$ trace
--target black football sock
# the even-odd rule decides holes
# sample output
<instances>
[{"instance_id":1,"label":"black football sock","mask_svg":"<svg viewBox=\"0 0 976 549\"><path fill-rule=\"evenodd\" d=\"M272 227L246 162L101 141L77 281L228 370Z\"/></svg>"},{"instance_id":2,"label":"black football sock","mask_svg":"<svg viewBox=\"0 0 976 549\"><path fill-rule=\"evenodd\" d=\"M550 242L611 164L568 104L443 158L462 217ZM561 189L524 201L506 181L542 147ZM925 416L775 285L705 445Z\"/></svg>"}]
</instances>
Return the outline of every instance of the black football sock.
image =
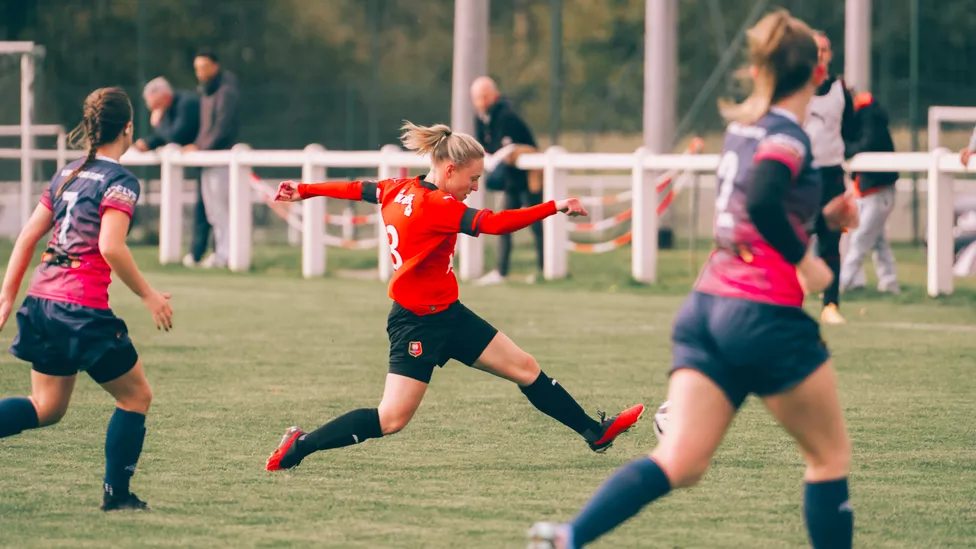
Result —
<instances>
[{"instance_id":1,"label":"black football sock","mask_svg":"<svg viewBox=\"0 0 976 549\"><path fill-rule=\"evenodd\" d=\"M37 412L31 400L27 398L18 397L13 398L0 399L0 438L6 437L18 434L25 430L38 428L39 424Z\"/></svg>"},{"instance_id":2,"label":"black football sock","mask_svg":"<svg viewBox=\"0 0 976 549\"><path fill-rule=\"evenodd\" d=\"M601 430L599 422L591 418L564 388L554 379L549 378L545 373L540 371L539 377L530 385L519 389L537 409L567 426L588 440L595 437L599 438Z\"/></svg>"},{"instance_id":3,"label":"black football sock","mask_svg":"<svg viewBox=\"0 0 976 549\"><path fill-rule=\"evenodd\" d=\"M379 438L383 436L377 408L353 410L325 424L314 431L301 435L282 459L282 466L287 467L299 462L309 454L319 451L339 448L360 443L372 438Z\"/></svg>"}]
</instances>

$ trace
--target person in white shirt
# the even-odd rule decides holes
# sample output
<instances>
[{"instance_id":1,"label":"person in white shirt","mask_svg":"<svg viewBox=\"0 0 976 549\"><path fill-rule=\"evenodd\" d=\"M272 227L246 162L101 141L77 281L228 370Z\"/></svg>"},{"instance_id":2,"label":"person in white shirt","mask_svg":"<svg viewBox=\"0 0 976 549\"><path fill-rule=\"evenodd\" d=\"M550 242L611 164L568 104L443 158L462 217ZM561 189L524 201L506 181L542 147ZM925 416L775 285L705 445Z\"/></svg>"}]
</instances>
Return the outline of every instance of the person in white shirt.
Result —
<instances>
[{"instance_id":1,"label":"person in white shirt","mask_svg":"<svg viewBox=\"0 0 976 549\"><path fill-rule=\"evenodd\" d=\"M823 179L822 206L832 199L846 191L843 163L848 157L845 142L857 140L857 128L853 100L845 82L840 78L828 76L817 90L809 105L808 112L803 128L810 137L814 168L819 168ZM815 232L817 239L817 255L825 261L834 274L834 281L823 293L823 309L820 321L830 324L839 324L846 321L839 311L840 245L841 231L830 230L821 215L816 220ZM827 70L832 59L830 40L821 32L817 32L816 37L821 65Z\"/></svg>"}]
</instances>

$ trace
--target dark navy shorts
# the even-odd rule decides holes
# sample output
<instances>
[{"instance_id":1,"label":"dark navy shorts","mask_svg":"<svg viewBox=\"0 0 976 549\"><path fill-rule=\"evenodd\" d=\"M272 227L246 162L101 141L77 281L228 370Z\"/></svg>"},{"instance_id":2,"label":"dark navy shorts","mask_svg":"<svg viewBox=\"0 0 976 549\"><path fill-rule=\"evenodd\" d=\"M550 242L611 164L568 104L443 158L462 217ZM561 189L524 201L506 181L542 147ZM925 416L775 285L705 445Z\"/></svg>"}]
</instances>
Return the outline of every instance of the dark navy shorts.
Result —
<instances>
[{"instance_id":1,"label":"dark navy shorts","mask_svg":"<svg viewBox=\"0 0 976 549\"><path fill-rule=\"evenodd\" d=\"M43 374L55 376L72 376L83 370L98 383L110 382L130 371L138 361L138 355L129 337L126 324L109 309L100 309L28 296L17 313L18 332L9 351L18 358L32 364L34 370Z\"/></svg>"},{"instance_id":2,"label":"dark navy shorts","mask_svg":"<svg viewBox=\"0 0 976 549\"><path fill-rule=\"evenodd\" d=\"M821 336L818 323L799 307L781 306L741 299L693 292L684 303L676 318L673 333L673 370L691 368L699 371L716 383L725 393L735 408L739 408L749 394L768 396L786 391L803 381L828 359L830 354Z\"/></svg>"},{"instance_id":3,"label":"dark navy shorts","mask_svg":"<svg viewBox=\"0 0 976 549\"><path fill-rule=\"evenodd\" d=\"M444 311L428 315L417 315L394 302L388 321L387 329L390 342L390 372L429 384L435 367L440 367L452 359L472 367L499 331L457 300Z\"/></svg>"}]
</instances>

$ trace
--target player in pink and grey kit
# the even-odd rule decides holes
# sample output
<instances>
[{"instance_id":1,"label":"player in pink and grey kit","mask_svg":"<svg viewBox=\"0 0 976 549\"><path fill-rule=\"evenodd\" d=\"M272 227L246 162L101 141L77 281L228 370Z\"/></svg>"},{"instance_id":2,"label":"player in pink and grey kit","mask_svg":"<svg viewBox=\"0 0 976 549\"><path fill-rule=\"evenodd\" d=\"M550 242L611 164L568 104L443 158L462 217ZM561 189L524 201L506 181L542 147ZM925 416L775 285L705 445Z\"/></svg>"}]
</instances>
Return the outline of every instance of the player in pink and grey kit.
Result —
<instances>
[{"instance_id":1,"label":"player in pink and grey kit","mask_svg":"<svg viewBox=\"0 0 976 549\"><path fill-rule=\"evenodd\" d=\"M102 88L89 95L84 104L84 119L72 137L84 139L89 148L86 158L74 161L53 177L14 246L0 292L0 328L6 323L39 239L54 229L21 307L16 313L18 332L10 350L13 355L32 364L32 396L0 399L0 439L58 422L66 412L79 370L84 371L116 399L117 407L109 423L105 442L106 466L102 511L149 509L128 487L141 452L145 433L145 419L152 396L142 365L123 320L115 316L109 307L108 292L112 271L143 300L160 329L172 328L172 313L167 296L152 289L139 271L125 241L140 190L139 181L118 161L132 143L132 106L121 88Z\"/></svg>"},{"instance_id":2,"label":"player in pink and grey kit","mask_svg":"<svg viewBox=\"0 0 976 549\"><path fill-rule=\"evenodd\" d=\"M821 179L811 164L810 142L801 125L810 99L825 73L818 69L818 47L810 27L781 10L765 16L748 34L755 89L749 99L738 105L723 104L723 115L730 121L717 174L719 182L715 224L716 248L676 319L673 334L673 367L669 385L669 423L656 450L616 471L570 524L537 523L530 531L533 549L576 549L589 544L639 512L646 505L677 488L694 485L701 478L741 404L749 394L756 394L798 443L807 464L804 515L811 544L816 549L850 549L853 536L853 513L848 497L847 475L850 447L838 399L834 372L816 322L801 309L805 293L818 292L830 283L833 275L825 263L807 252L807 237L820 211ZM835 227L856 225L856 208L849 197L840 196L823 209L824 218Z\"/></svg>"}]
</instances>

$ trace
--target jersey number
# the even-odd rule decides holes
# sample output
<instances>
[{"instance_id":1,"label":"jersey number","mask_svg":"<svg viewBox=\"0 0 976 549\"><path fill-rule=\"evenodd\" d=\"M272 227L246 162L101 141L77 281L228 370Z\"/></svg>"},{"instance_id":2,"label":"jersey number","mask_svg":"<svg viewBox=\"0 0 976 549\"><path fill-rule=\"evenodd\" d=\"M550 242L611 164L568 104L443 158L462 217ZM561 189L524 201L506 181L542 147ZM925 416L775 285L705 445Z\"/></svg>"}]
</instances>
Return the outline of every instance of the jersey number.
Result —
<instances>
[{"instance_id":1,"label":"jersey number","mask_svg":"<svg viewBox=\"0 0 976 549\"><path fill-rule=\"evenodd\" d=\"M403 262L402 257L397 249L399 244L399 236L396 228L392 225L386 225L386 231L389 237L389 243L393 269L397 270L402 266Z\"/></svg>"},{"instance_id":2,"label":"jersey number","mask_svg":"<svg viewBox=\"0 0 976 549\"><path fill-rule=\"evenodd\" d=\"M716 225L719 227L728 228L734 226L734 220L731 214L726 212L734 189L734 182L739 170L739 156L734 152L728 151L721 158L718 166L716 172L718 183L716 205Z\"/></svg>"},{"instance_id":3,"label":"jersey number","mask_svg":"<svg viewBox=\"0 0 976 549\"><path fill-rule=\"evenodd\" d=\"M77 201L78 195L78 191L65 191L61 196L66 204L66 211L64 219L62 222L58 239L59 243L63 246L67 244L67 233L71 223L72 210Z\"/></svg>"}]
</instances>

